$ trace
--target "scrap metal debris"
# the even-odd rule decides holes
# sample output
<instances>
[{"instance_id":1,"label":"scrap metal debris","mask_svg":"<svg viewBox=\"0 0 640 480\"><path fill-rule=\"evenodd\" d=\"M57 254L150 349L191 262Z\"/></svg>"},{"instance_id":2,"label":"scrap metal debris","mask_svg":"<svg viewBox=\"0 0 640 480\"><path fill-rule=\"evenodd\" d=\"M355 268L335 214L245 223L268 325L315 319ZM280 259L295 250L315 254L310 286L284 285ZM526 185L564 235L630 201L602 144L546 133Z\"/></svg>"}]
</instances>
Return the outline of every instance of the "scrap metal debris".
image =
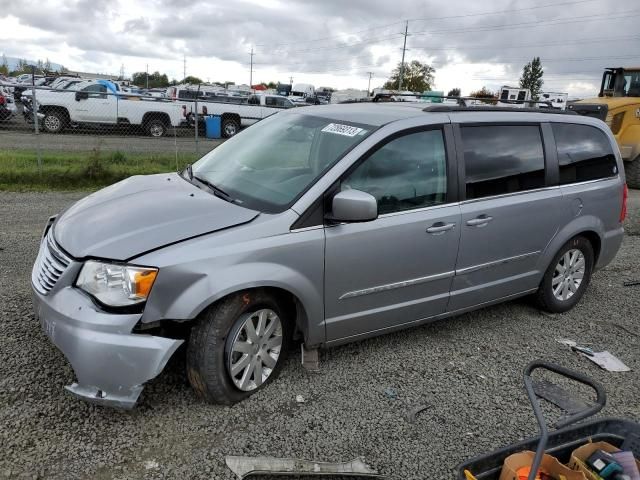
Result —
<instances>
[{"instance_id":1,"label":"scrap metal debris","mask_svg":"<svg viewBox=\"0 0 640 480\"><path fill-rule=\"evenodd\" d=\"M419 405L409 410L407 414L407 421L410 423L415 423L416 421L416 415L430 407L429 405Z\"/></svg>"},{"instance_id":2,"label":"scrap metal debris","mask_svg":"<svg viewBox=\"0 0 640 480\"><path fill-rule=\"evenodd\" d=\"M612 372L624 372L631 371L629 367L625 365L622 361L608 351L597 352L588 347L578 345L575 341L567 339L557 339L558 342L570 347L572 351L578 353L592 361L605 370Z\"/></svg>"},{"instance_id":3,"label":"scrap metal debris","mask_svg":"<svg viewBox=\"0 0 640 480\"><path fill-rule=\"evenodd\" d=\"M318 462L298 459L286 458L234 456L225 456L225 463L241 480L251 475L297 475L320 476L324 475L378 478L386 478L380 474L367 465L362 459L358 458L348 462Z\"/></svg>"},{"instance_id":4,"label":"scrap metal debris","mask_svg":"<svg viewBox=\"0 0 640 480\"><path fill-rule=\"evenodd\" d=\"M386 387L383 392L387 398L393 400L397 399L398 395L397 391L394 388L390 387Z\"/></svg>"},{"instance_id":5,"label":"scrap metal debris","mask_svg":"<svg viewBox=\"0 0 640 480\"><path fill-rule=\"evenodd\" d=\"M640 285L640 280L634 280L632 281L627 281L623 282L623 286L627 287L632 286L636 286Z\"/></svg>"},{"instance_id":6,"label":"scrap metal debris","mask_svg":"<svg viewBox=\"0 0 640 480\"><path fill-rule=\"evenodd\" d=\"M296 402L299 404L305 403L305 399L303 395L296 395Z\"/></svg>"}]
</instances>

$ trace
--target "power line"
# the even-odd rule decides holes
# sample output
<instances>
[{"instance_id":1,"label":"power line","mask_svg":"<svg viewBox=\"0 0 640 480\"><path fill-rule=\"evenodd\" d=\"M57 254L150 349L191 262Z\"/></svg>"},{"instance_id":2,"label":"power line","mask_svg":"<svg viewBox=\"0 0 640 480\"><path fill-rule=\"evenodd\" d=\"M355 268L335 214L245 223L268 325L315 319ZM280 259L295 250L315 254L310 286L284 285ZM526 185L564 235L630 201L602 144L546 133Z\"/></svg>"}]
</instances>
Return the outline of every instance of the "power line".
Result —
<instances>
[{"instance_id":1,"label":"power line","mask_svg":"<svg viewBox=\"0 0 640 480\"><path fill-rule=\"evenodd\" d=\"M257 44L256 47L275 47L291 45L295 45L318 42L356 35L360 33L387 28L410 21L414 22L450 19L475 17L534 10L548 8L596 2L600 0L575 0L559 3L538 5L529 7L482 12L459 15L455 15L436 17L411 18L387 24L372 27L352 32L308 40L304 40L292 42L279 43Z\"/></svg>"},{"instance_id":2,"label":"power line","mask_svg":"<svg viewBox=\"0 0 640 480\"><path fill-rule=\"evenodd\" d=\"M640 36L635 36L606 37L594 38L594 37L569 41L543 43L523 45L501 45L498 47L502 49L521 48L536 48L550 46L579 45L587 43L592 43L611 42L623 40L631 40L640 39ZM467 46L439 47L409 45L411 49L424 49L434 51L459 51L480 49L479 50L495 48L497 45Z\"/></svg>"},{"instance_id":3,"label":"power line","mask_svg":"<svg viewBox=\"0 0 640 480\"><path fill-rule=\"evenodd\" d=\"M587 21L606 21L615 19L635 17L640 15L640 10L636 10L627 11L614 13L609 15L603 14L597 14L568 18L556 18L545 22L537 21L521 22L517 23L493 25L487 25L473 28L451 29L412 32L412 35L420 36L423 35L469 33L480 32L490 30L506 30L516 28L533 28L545 26L550 26Z\"/></svg>"}]
</instances>

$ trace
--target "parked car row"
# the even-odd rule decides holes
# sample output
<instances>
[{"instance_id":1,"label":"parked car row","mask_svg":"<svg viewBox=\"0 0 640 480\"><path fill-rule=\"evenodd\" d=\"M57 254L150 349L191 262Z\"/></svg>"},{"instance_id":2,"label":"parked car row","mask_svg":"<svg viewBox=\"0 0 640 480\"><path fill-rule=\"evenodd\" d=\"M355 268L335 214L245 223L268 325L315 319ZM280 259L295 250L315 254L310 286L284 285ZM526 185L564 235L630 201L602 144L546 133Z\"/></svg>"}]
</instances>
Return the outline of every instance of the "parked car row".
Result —
<instances>
[{"instance_id":1,"label":"parked car row","mask_svg":"<svg viewBox=\"0 0 640 480\"><path fill-rule=\"evenodd\" d=\"M203 116L220 115L223 137L230 137L236 134L239 130L283 109L294 108L298 106L288 98L277 95L262 94L258 95L209 94L197 102L198 95L193 99L181 99L188 90L174 87L171 93L177 95L178 99L162 96L152 96L135 92L119 83L106 80L84 80L77 78L61 78L47 88L43 86L24 91L20 97L23 116L28 123L33 123L36 102L40 128L47 133L60 133L66 129L86 125L111 126L133 126L141 128L150 136L162 137L172 128L194 126L197 120L204 127ZM33 97L34 90L36 94L35 103Z\"/></svg>"}]
</instances>

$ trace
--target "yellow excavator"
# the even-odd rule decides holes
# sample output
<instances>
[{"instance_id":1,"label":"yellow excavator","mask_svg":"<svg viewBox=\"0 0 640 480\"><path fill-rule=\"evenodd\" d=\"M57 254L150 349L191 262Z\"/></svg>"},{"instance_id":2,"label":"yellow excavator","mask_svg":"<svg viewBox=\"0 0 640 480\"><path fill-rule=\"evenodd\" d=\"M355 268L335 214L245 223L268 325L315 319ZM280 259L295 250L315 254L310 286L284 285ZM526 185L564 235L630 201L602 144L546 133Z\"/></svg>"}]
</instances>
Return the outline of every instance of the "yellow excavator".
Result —
<instances>
[{"instance_id":1,"label":"yellow excavator","mask_svg":"<svg viewBox=\"0 0 640 480\"><path fill-rule=\"evenodd\" d=\"M601 88L597 98L586 99L576 102L568 107L578 113L600 118L608 124L614 134L624 161L627 185L632 188L640 189L640 67L614 67L605 69L602 79Z\"/></svg>"}]
</instances>

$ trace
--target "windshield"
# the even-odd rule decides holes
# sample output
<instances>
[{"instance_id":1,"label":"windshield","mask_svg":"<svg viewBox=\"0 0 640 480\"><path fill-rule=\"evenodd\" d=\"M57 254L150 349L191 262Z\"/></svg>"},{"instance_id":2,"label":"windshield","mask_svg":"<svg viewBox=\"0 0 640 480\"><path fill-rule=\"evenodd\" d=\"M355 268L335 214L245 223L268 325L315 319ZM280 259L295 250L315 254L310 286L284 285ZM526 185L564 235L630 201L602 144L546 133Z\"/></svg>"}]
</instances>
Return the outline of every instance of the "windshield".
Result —
<instances>
[{"instance_id":1,"label":"windshield","mask_svg":"<svg viewBox=\"0 0 640 480\"><path fill-rule=\"evenodd\" d=\"M357 124L300 114L277 114L263 120L228 140L193 165L193 173L227 193L236 203L264 212L279 212L285 209L348 151L360 142L375 129L369 125Z\"/></svg>"}]
</instances>

